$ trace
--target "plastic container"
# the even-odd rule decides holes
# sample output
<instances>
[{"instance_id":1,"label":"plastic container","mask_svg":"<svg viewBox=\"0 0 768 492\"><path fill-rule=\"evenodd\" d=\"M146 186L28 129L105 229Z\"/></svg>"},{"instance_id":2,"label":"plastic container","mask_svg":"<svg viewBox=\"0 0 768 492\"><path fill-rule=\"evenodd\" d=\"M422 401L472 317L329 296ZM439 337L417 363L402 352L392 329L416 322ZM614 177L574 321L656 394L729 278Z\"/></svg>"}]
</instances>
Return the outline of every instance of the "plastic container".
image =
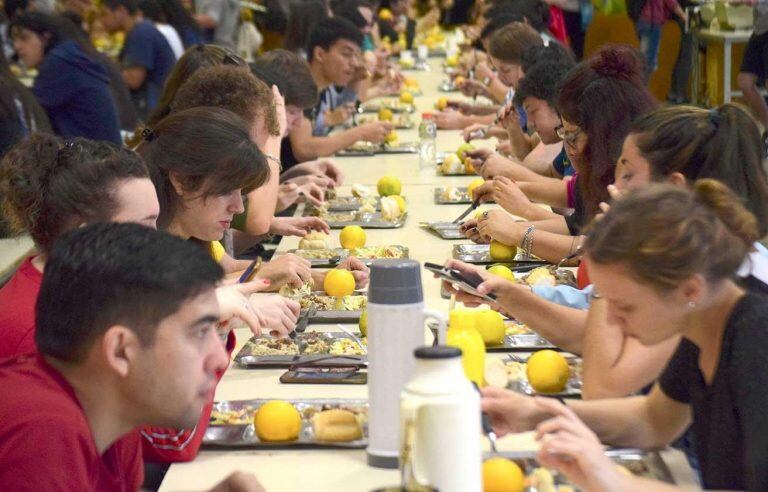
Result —
<instances>
[{"instance_id":1,"label":"plastic container","mask_svg":"<svg viewBox=\"0 0 768 492\"><path fill-rule=\"evenodd\" d=\"M436 166L436 142L437 126L432 113L423 113L422 120L419 126L419 165L420 169L426 169Z\"/></svg>"}]
</instances>

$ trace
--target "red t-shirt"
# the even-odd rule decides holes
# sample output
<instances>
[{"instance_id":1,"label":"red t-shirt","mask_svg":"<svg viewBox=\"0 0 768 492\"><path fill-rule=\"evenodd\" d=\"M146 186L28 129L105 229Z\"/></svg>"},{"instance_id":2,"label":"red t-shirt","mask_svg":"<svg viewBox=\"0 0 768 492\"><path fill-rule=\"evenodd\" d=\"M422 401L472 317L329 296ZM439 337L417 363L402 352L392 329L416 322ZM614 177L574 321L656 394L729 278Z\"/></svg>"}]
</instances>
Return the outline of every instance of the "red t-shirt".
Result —
<instances>
[{"instance_id":1,"label":"red t-shirt","mask_svg":"<svg viewBox=\"0 0 768 492\"><path fill-rule=\"evenodd\" d=\"M62 375L38 355L30 354L0 361L0 410L0 489L12 491L92 491L117 492L138 490L143 481L143 466L138 432L133 431L116 441L102 454L98 453L88 422L72 388Z\"/></svg>"},{"instance_id":2,"label":"red t-shirt","mask_svg":"<svg viewBox=\"0 0 768 492\"><path fill-rule=\"evenodd\" d=\"M0 358L11 357L25 353L36 352L36 346L34 341L35 323L35 306L42 280L42 274L32 264L32 257L25 260L10 280L0 290Z\"/></svg>"},{"instance_id":3,"label":"red t-shirt","mask_svg":"<svg viewBox=\"0 0 768 492\"><path fill-rule=\"evenodd\" d=\"M203 409L200 419L194 429L173 429L148 426L141 429L143 453L145 462L164 463L187 462L191 461L196 457L209 424L213 401L212 399ZM230 356L236 344L236 337L233 331L229 331L226 343L226 349ZM223 375L223 371L217 374L219 380Z\"/></svg>"}]
</instances>

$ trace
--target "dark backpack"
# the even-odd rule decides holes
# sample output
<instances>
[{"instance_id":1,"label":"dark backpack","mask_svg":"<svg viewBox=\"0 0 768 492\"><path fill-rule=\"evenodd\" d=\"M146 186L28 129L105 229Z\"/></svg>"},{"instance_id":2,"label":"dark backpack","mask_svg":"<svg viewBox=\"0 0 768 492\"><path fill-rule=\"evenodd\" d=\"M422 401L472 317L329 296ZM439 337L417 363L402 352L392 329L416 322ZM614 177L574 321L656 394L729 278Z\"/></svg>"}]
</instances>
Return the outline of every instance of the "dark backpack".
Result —
<instances>
[{"instance_id":1,"label":"dark backpack","mask_svg":"<svg viewBox=\"0 0 768 492\"><path fill-rule=\"evenodd\" d=\"M630 18L636 23L639 19L642 11L644 7L648 0L626 0L627 13Z\"/></svg>"}]
</instances>

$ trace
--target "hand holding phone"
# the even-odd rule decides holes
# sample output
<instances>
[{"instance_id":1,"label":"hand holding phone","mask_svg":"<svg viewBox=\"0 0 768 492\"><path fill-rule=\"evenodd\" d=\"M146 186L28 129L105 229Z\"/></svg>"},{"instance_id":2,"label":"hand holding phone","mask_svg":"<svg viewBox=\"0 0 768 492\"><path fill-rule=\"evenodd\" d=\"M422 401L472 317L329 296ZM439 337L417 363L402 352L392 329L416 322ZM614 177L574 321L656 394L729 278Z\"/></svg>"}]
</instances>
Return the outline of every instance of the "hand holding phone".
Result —
<instances>
[{"instance_id":1,"label":"hand holding phone","mask_svg":"<svg viewBox=\"0 0 768 492\"><path fill-rule=\"evenodd\" d=\"M491 302L495 302L497 298L495 294L491 293L486 294L482 294L477 291L477 287L484 281L480 275L474 272L460 272L459 270L447 268L436 264L428 262L424 264L424 268L430 271L440 278L449 282L461 290L475 296Z\"/></svg>"}]
</instances>

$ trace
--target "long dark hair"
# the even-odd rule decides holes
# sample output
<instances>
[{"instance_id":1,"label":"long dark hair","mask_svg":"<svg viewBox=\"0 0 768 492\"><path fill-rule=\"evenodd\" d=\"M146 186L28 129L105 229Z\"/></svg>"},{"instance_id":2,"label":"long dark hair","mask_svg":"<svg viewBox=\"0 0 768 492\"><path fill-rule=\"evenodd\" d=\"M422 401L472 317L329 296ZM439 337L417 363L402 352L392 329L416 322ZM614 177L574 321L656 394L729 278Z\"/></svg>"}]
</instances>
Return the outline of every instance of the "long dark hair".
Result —
<instances>
[{"instance_id":1,"label":"long dark hair","mask_svg":"<svg viewBox=\"0 0 768 492\"><path fill-rule=\"evenodd\" d=\"M49 252L56 238L64 232L84 222L109 220L116 205L112 195L115 182L122 179L148 177L148 170L138 155L131 151L106 142L77 138L66 143L56 136L47 134L35 134L10 150L0 164L0 191L4 213L15 233L29 233L42 252Z\"/></svg>"},{"instance_id":2,"label":"long dark hair","mask_svg":"<svg viewBox=\"0 0 768 492\"><path fill-rule=\"evenodd\" d=\"M622 45L606 45L590 58L580 63L571 70L561 85L557 108L563 118L578 126L588 137L579 172L579 181L587 213L591 216L599 212L599 202L609 200L606 188L613 181L616 162L621 153L622 144L634 119L657 108L658 102L645 86L643 62L636 49Z\"/></svg>"},{"instance_id":3,"label":"long dark hair","mask_svg":"<svg viewBox=\"0 0 768 492\"><path fill-rule=\"evenodd\" d=\"M44 53L46 54L61 42L68 40L75 42L82 50L92 58L96 57L96 50L90 42L83 39L84 36L78 31L78 27L67 18L55 15L50 15L34 11L30 11L16 17L11 21L9 30L13 36L20 29L30 30L40 36L44 41Z\"/></svg>"},{"instance_id":4,"label":"long dark hair","mask_svg":"<svg viewBox=\"0 0 768 492\"><path fill-rule=\"evenodd\" d=\"M184 31L193 32L199 36L201 33L200 28L190 14L178 0L154 0L162 11L167 23L174 27L182 38L183 41L185 38L183 34Z\"/></svg>"},{"instance_id":5,"label":"long dark hair","mask_svg":"<svg viewBox=\"0 0 768 492\"><path fill-rule=\"evenodd\" d=\"M240 188L245 194L263 184L269 179L269 169L263 155L251 140L248 125L238 116L227 110L208 107L199 107L173 113L161 121L153 128L144 131L144 140L136 150L143 157L148 167L157 192L160 205L160 214L157 227L165 228L170 224L180 204L180 198L174 189L169 176L172 171L177 175L185 191L196 192L203 196L223 195Z\"/></svg>"},{"instance_id":6,"label":"long dark hair","mask_svg":"<svg viewBox=\"0 0 768 492\"><path fill-rule=\"evenodd\" d=\"M4 53L0 49L0 119L17 121L22 124L28 132L52 132L51 126L45 110L39 104L31 91L18 80L13 74ZM12 139L0 141L0 157L7 151L9 146L17 142ZM24 138L25 134L19 134L18 139Z\"/></svg>"},{"instance_id":7,"label":"long dark hair","mask_svg":"<svg viewBox=\"0 0 768 492\"><path fill-rule=\"evenodd\" d=\"M630 131L641 154L650 163L653 180L661 180L675 172L679 172L691 181L703 178L717 179L729 187L756 217L761 237L768 234L768 181L763 163L763 145L757 125L746 110L735 104L727 104L717 108L707 110L690 106L673 106L662 108L639 118L630 126Z\"/></svg>"}]
</instances>

